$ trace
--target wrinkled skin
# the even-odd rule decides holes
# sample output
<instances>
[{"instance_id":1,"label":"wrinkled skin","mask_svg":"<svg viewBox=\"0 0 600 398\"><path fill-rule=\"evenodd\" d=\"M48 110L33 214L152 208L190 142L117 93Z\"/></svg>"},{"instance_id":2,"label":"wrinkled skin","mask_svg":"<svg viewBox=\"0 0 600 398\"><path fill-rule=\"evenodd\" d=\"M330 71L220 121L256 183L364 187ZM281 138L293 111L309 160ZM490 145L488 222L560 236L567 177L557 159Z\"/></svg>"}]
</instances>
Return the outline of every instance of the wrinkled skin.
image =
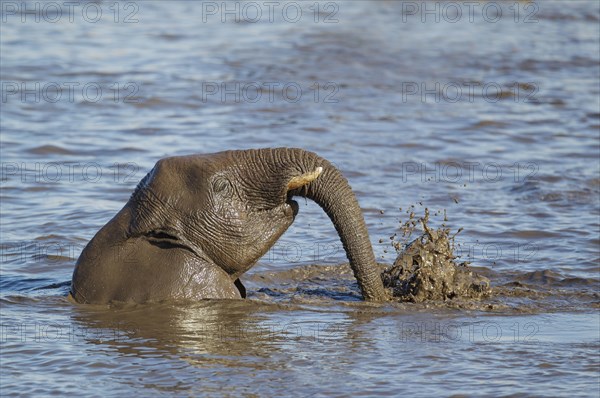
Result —
<instances>
[{"instance_id":1,"label":"wrinkled skin","mask_svg":"<svg viewBox=\"0 0 600 398\"><path fill-rule=\"evenodd\" d=\"M338 231L364 298L371 301L381 301L387 298L377 266L361 211L347 181L331 163L315 154L300 149L278 148L226 152L166 158L159 161L140 183L123 209L98 232L85 248L78 260L73 275L71 295L76 302L101 304L115 301L141 303L151 302L245 297L245 290L238 278L256 263L288 228L294 220L298 207L292 196L302 196L314 200L325 210Z\"/></svg>"}]
</instances>

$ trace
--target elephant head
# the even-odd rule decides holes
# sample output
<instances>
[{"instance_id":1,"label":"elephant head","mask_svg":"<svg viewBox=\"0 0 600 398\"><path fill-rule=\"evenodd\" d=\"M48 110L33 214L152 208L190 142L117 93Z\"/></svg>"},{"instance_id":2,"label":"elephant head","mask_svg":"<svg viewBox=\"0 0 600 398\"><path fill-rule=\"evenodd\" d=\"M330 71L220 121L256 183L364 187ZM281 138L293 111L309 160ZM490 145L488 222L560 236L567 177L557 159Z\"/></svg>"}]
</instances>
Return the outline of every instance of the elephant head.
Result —
<instances>
[{"instance_id":1,"label":"elephant head","mask_svg":"<svg viewBox=\"0 0 600 398\"><path fill-rule=\"evenodd\" d=\"M315 154L300 149L278 148L221 152L213 154L172 157L160 160L142 180L123 209L97 233L84 249L76 264L73 276L71 294L74 300L81 303L106 303L112 301L142 302L245 297L245 291L238 278L262 257L292 223L299 209L292 196L301 196L312 199L321 206L331 219L340 237L364 298L373 301L385 300L386 295L360 208L347 181L331 163Z\"/></svg>"}]
</instances>

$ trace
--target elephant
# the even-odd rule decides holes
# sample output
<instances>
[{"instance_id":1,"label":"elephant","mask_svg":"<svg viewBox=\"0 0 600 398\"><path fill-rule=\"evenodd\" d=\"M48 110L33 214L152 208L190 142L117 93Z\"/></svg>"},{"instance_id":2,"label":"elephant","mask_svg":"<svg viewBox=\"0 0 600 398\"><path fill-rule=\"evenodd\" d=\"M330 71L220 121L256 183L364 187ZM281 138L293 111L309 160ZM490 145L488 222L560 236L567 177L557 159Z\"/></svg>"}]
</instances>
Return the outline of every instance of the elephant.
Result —
<instances>
[{"instance_id":1,"label":"elephant","mask_svg":"<svg viewBox=\"0 0 600 398\"><path fill-rule=\"evenodd\" d=\"M339 235L363 297L366 301L383 301L387 298L361 210L348 182L338 169L328 161L312 152L296 148L264 148L162 158L140 182L125 205L86 245L76 263L69 297L77 303L106 304L113 302L140 303L246 298L246 290L238 278L253 266L291 225L298 211L298 205L291 197L298 196L313 200L322 207L333 223Z\"/></svg>"}]
</instances>

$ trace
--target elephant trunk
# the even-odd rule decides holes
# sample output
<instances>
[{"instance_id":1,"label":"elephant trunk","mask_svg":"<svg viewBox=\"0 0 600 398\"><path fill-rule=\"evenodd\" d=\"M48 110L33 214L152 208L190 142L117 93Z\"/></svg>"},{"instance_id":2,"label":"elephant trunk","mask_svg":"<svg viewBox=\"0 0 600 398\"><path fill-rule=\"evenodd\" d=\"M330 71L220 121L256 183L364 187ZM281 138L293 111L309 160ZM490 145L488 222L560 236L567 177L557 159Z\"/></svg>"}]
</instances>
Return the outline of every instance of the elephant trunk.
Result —
<instances>
[{"instance_id":1,"label":"elephant trunk","mask_svg":"<svg viewBox=\"0 0 600 398\"><path fill-rule=\"evenodd\" d=\"M319 167L323 167L320 176L305 186L291 191L287 194L306 197L314 201L321 206L333 223L339 235L351 267L360 287L364 299L370 301L384 301L387 297L373 251L368 232L361 210L348 182L338 169L328 161L311 152L291 149L287 150L292 162L297 161L296 166L301 168L301 173L309 173Z\"/></svg>"}]
</instances>

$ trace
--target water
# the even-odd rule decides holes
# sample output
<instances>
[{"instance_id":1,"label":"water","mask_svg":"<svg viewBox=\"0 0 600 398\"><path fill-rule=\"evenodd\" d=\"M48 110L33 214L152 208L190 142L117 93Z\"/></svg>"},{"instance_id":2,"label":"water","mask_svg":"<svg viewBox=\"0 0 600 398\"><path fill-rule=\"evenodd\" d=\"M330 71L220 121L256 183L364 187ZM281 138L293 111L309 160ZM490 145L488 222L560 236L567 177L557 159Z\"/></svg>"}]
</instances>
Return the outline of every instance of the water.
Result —
<instances>
[{"instance_id":1,"label":"water","mask_svg":"<svg viewBox=\"0 0 600 398\"><path fill-rule=\"evenodd\" d=\"M271 13L263 3L238 3L239 15L225 15L221 2L77 2L72 11L61 3L3 1L1 26L2 142L1 395L45 396L122 394L197 396L362 396L411 394L415 396L465 395L598 396L600 358L599 275L600 110L599 97L599 7L597 2L480 3L472 12L460 2L461 19L448 3L427 3L434 14L424 13L424 3L380 1L282 3ZM459 253L492 281L496 294L486 301L377 305L361 302L333 226L315 203L302 201L297 222L243 279L250 292L250 300L202 302L191 306L96 307L71 305L65 298L74 263L85 243L124 205L134 187L159 157L271 146L301 147L318 152L344 171L359 198L378 260L389 265L396 255L389 242L412 204L416 212L446 210L450 225L458 230Z\"/></svg>"}]
</instances>

